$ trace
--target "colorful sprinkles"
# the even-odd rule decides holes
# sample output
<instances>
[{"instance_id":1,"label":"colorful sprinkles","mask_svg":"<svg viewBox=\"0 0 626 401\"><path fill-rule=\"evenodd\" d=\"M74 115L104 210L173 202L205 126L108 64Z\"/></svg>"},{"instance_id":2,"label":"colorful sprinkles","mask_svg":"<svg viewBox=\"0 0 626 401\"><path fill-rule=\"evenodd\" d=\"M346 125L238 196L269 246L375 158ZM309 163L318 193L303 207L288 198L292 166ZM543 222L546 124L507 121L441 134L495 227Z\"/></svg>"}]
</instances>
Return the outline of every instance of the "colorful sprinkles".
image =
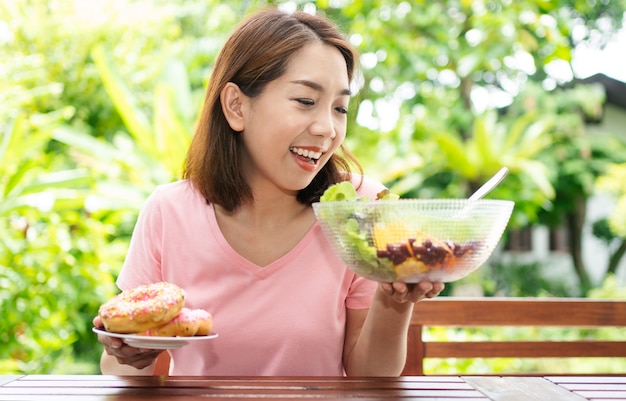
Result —
<instances>
[{"instance_id":1,"label":"colorful sprinkles","mask_svg":"<svg viewBox=\"0 0 626 401\"><path fill-rule=\"evenodd\" d=\"M99 309L100 316L107 318L113 318L118 317L134 319L151 313L163 311L171 308L184 300L185 294L183 290L176 285L165 282L161 282L140 286L136 288L124 291L102 305Z\"/></svg>"}]
</instances>

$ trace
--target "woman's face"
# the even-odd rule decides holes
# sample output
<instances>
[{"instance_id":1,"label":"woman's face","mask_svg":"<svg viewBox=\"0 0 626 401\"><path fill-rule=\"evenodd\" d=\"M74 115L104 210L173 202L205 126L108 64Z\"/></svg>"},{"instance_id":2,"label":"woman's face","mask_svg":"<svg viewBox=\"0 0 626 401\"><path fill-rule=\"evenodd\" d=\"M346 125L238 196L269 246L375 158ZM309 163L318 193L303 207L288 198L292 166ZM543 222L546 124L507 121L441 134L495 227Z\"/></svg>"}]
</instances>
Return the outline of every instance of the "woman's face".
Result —
<instances>
[{"instance_id":1,"label":"woman's face","mask_svg":"<svg viewBox=\"0 0 626 401\"><path fill-rule=\"evenodd\" d=\"M306 46L293 55L283 76L269 83L260 95L255 98L244 97L242 109L244 125L243 134L243 170L256 196L262 191L276 189L280 191L294 194L308 185L344 140L346 135L347 113L350 96L346 63L340 52L334 47L316 42Z\"/></svg>"}]
</instances>

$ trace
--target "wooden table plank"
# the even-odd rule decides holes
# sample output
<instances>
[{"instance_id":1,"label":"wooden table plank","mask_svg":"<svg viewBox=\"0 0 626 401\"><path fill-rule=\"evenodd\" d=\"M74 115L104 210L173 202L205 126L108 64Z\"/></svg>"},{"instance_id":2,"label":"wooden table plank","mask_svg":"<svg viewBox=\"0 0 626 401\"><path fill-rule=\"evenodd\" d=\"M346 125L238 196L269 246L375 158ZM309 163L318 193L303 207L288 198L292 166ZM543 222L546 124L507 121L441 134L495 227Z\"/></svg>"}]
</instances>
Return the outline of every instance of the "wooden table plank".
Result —
<instances>
[{"instance_id":1,"label":"wooden table plank","mask_svg":"<svg viewBox=\"0 0 626 401\"><path fill-rule=\"evenodd\" d=\"M548 377L545 378L572 392L593 401L607 401L626 400L626 376L577 376L573 377L565 376Z\"/></svg>"},{"instance_id":2,"label":"wooden table plank","mask_svg":"<svg viewBox=\"0 0 626 401\"><path fill-rule=\"evenodd\" d=\"M591 375L582 375L580 376L545 376L546 379L558 384L576 383L580 384L583 383L587 383L591 384L595 383L602 384L600 383L611 384L609 383L618 384L626 384L626 376L622 375L609 375L605 376Z\"/></svg>"},{"instance_id":3,"label":"wooden table plank","mask_svg":"<svg viewBox=\"0 0 626 401\"><path fill-rule=\"evenodd\" d=\"M466 383L463 379L457 376L414 376L392 377L325 377L321 376L309 377L288 376L282 377L260 376L247 377L243 376L239 377L219 376L212 377L192 376L170 376L166 377L152 376L125 376L103 375L28 375L19 377L20 382L25 383L29 382L52 381L60 383L65 382L86 382L109 383L131 382L144 383L199 382L224 383L294 383L298 384L333 383L389 383L393 384L404 383Z\"/></svg>"},{"instance_id":4,"label":"wooden table plank","mask_svg":"<svg viewBox=\"0 0 626 401\"><path fill-rule=\"evenodd\" d=\"M559 385L571 391L591 390L618 391L623 391L626 395L626 383L620 384L622 383L564 383Z\"/></svg>"},{"instance_id":5,"label":"wooden table plank","mask_svg":"<svg viewBox=\"0 0 626 401\"><path fill-rule=\"evenodd\" d=\"M0 386L1 386L12 381L14 381L18 379L23 376L15 375L0 375Z\"/></svg>"},{"instance_id":6,"label":"wooden table plank","mask_svg":"<svg viewBox=\"0 0 626 401\"><path fill-rule=\"evenodd\" d=\"M232 401L262 399L270 401L337 400L397 400L404 399L454 401L588 401L626 401L626 376L501 376L408 376L397 378L288 377L176 377L81 375L38 375L16 376L0 376L0 400L25 401L126 401L141 400L160 401L180 398L185 401L199 401L208 399L228 399Z\"/></svg>"},{"instance_id":7,"label":"wooden table plank","mask_svg":"<svg viewBox=\"0 0 626 401\"><path fill-rule=\"evenodd\" d=\"M27 388L22 387L18 388L0 388L0 397L13 396L38 396L43 400L47 396L100 396L109 399L122 399L149 395L152 400L192 397L219 398L224 399L243 398L298 398L302 399L329 398L345 399L362 398L394 399L401 398L444 398L479 399L488 400L485 396L476 390L418 389L397 390L393 389L363 389L359 388L331 389L306 389L288 390L284 388L242 389L185 388L149 388L148 392L146 388L121 389L117 388L81 388L67 387L43 388L45 387Z\"/></svg>"},{"instance_id":8,"label":"wooden table plank","mask_svg":"<svg viewBox=\"0 0 626 401\"><path fill-rule=\"evenodd\" d=\"M606 391L576 391L575 393L583 397L588 400L593 401L622 400L626 400L626 396L624 392Z\"/></svg>"},{"instance_id":9,"label":"wooden table plank","mask_svg":"<svg viewBox=\"0 0 626 401\"><path fill-rule=\"evenodd\" d=\"M160 398L151 397L148 393L140 396L120 396L110 397L77 395L73 396L57 396L53 395L42 397L41 395L35 396L30 395L22 396L13 396L5 397L0 394L0 401L132 401L163 400L172 401L172 399ZM317 400L321 399L331 401L344 401L349 400L370 401L393 400L385 397L352 397L348 398L342 397L315 397L315 396L303 398L262 396L262 399L266 401L299 401L316 399ZM439 395L434 397L421 397L409 398L410 399L425 401L489 401L489 399L483 396L476 398L463 398L443 396ZM203 396L190 396L192 397L176 398L176 400L193 401L205 401L210 398ZM244 398L234 397L235 398L228 397L228 401L250 401L258 398L242 397ZM216 399L225 399L217 397ZM408 399L402 398L404 400Z\"/></svg>"},{"instance_id":10,"label":"wooden table plank","mask_svg":"<svg viewBox=\"0 0 626 401\"><path fill-rule=\"evenodd\" d=\"M464 380L495 401L543 401L547 400L554 401L585 401L585 398L575 394L543 378L539 377L504 377L480 376L478 377L463 377Z\"/></svg>"},{"instance_id":11,"label":"wooden table plank","mask_svg":"<svg viewBox=\"0 0 626 401\"><path fill-rule=\"evenodd\" d=\"M104 381L83 378L72 381L64 380L51 380L44 377L35 380L21 380L10 383L5 387L52 388L64 388L69 386L76 388L96 387L100 388L113 387L140 388L147 387L166 387L171 388L186 387L235 390L240 389L260 389L311 390L356 388L361 389L395 389L399 390L416 389L474 390L471 386L459 378L452 380L403 380L399 379L383 380L379 379L357 380L331 378L326 380L320 379L287 380L275 379L248 379L244 378L232 379L219 379L182 378L170 377L165 379L157 378L136 378L130 377Z\"/></svg>"},{"instance_id":12,"label":"wooden table plank","mask_svg":"<svg viewBox=\"0 0 626 401\"><path fill-rule=\"evenodd\" d=\"M152 401L179 398L189 401L210 398L236 400L246 400L262 398L268 400L284 400L322 399L326 400L369 399L419 399L457 401L488 401L488 398L458 377L359 378L235 378L157 377L74 376L39 376L26 376L20 380L14 380L0 387L0 400L10 400L72 401L77 399L94 400L131 400L148 399Z\"/></svg>"},{"instance_id":13,"label":"wooden table plank","mask_svg":"<svg viewBox=\"0 0 626 401\"><path fill-rule=\"evenodd\" d=\"M426 386L437 388L473 389L459 377L430 377L366 378L316 377L297 378L281 377L277 378L267 377L239 377L235 378L221 377L204 378L200 377L180 377L176 376L166 377L140 376L65 376L57 377L41 375L43 376L28 376L12 383L8 386L39 387L62 387L70 385L80 387L105 387L109 386L120 387L182 387L186 386L199 387L291 387L309 388L314 387L357 387L366 388L370 387L385 388L422 388Z\"/></svg>"}]
</instances>

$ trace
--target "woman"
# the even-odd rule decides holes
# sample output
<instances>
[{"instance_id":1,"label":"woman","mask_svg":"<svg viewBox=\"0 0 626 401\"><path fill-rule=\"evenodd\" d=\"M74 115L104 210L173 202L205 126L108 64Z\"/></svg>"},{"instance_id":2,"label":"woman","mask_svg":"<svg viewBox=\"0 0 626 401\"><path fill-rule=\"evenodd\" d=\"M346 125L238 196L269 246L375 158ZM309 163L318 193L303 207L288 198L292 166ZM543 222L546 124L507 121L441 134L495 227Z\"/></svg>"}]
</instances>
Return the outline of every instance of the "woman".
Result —
<instances>
[{"instance_id":1,"label":"woman","mask_svg":"<svg viewBox=\"0 0 626 401\"><path fill-rule=\"evenodd\" d=\"M413 302L440 294L444 284L423 282L416 285L371 282L350 272L332 251L316 220L311 206L331 184L351 179L361 195L373 197L384 188L381 184L348 170L356 161L346 150L340 149L345 137L351 84L357 55L332 23L323 18L303 13L288 14L269 8L245 19L225 43L213 70L199 124L188 154L184 180L160 187L148 198L138 220L125 264L116 284L123 290L151 282L168 281L186 289L186 306L211 311L218 339L195 342L172 352L171 375L345 375L392 376L401 374L405 361L407 333ZM150 374L159 351L131 348L117 339L100 336L105 348L101 365L104 374ZM100 328L102 322L96 317L93 323Z\"/></svg>"}]
</instances>

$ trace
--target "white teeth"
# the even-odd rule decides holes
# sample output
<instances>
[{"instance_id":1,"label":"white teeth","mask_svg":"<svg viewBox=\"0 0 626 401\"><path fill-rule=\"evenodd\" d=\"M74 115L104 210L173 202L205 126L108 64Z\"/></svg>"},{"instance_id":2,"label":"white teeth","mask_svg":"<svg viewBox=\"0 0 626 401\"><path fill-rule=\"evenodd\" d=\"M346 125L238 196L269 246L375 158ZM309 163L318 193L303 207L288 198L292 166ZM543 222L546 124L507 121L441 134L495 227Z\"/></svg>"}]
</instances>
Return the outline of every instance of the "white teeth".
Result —
<instances>
[{"instance_id":1,"label":"white teeth","mask_svg":"<svg viewBox=\"0 0 626 401\"><path fill-rule=\"evenodd\" d=\"M291 150L290 151L304 157L307 157L313 159L317 159L321 158L322 154L322 152L317 152L305 149L293 147L289 149Z\"/></svg>"}]
</instances>

